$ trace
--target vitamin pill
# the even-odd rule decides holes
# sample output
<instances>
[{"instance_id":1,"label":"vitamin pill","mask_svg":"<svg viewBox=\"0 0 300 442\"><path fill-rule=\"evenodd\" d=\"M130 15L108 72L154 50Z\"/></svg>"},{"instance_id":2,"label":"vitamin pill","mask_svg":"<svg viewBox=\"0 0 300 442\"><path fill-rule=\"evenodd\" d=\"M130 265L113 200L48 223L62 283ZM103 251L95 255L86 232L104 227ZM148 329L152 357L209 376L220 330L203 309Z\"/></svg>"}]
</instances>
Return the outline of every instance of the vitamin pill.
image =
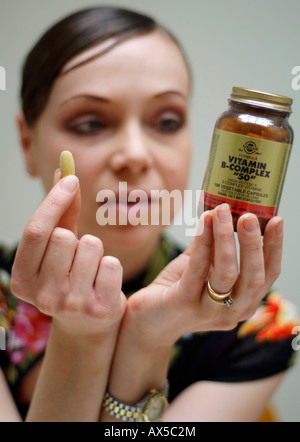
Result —
<instances>
[{"instance_id":1,"label":"vitamin pill","mask_svg":"<svg viewBox=\"0 0 300 442\"><path fill-rule=\"evenodd\" d=\"M62 177L65 177L71 175L75 175L75 164L73 156L71 152L67 151L63 151L61 154L60 159L60 168Z\"/></svg>"}]
</instances>

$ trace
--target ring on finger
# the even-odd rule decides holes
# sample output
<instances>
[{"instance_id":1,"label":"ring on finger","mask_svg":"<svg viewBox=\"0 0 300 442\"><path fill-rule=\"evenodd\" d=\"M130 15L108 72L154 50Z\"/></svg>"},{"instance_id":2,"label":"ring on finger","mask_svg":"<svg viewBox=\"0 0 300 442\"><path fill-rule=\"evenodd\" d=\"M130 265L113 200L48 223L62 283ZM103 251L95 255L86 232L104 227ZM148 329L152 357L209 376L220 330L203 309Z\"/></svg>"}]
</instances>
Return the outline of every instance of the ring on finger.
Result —
<instances>
[{"instance_id":1,"label":"ring on finger","mask_svg":"<svg viewBox=\"0 0 300 442\"><path fill-rule=\"evenodd\" d=\"M226 293L218 293L216 292L212 289L210 284L209 281L207 283L206 290L209 297L211 299L215 302L221 305L225 305L225 306L229 307L233 304L233 300L231 297L231 296L233 289Z\"/></svg>"}]
</instances>

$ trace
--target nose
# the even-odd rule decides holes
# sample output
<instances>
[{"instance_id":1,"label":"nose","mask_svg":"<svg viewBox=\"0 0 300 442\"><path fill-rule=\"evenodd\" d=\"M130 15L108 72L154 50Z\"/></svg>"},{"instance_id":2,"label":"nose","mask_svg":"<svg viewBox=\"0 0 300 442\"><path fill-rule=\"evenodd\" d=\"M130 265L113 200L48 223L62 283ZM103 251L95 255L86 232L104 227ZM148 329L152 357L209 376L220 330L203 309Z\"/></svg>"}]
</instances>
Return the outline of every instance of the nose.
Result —
<instances>
[{"instance_id":1,"label":"nose","mask_svg":"<svg viewBox=\"0 0 300 442\"><path fill-rule=\"evenodd\" d=\"M127 123L119 133L118 142L118 148L111 159L111 168L116 173L130 173L134 175L144 173L152 167L153 161L149 144L150 142L141 124L137 121L132 121Z\"/></svg>"}]
</instances>

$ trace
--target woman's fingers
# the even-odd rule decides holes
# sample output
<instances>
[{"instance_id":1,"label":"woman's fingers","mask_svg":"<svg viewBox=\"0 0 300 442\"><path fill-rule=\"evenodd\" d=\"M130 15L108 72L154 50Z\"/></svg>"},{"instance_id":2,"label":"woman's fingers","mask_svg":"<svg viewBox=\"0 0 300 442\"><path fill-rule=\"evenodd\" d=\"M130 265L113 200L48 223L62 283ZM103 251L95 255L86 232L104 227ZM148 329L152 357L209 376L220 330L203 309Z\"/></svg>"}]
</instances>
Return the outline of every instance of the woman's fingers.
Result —
<instances>
[{"instance_id":1,"label":"woman's fingers","mask_svg":"<svg viewBox=\"0 0 300 442\"><path fill-rule=\"evenodd\" d=\"M116 303L120 300L120 296L122 288L122 267L118 259L110 256L103 256L104 252L103 245L99 238L89 235L85 235L79 240L70 275L70 287L72 295L72 302L78 306L80 304L84 310L94 317L103 318L103 314L112 314L112 312L118 313L118 311L122 312L121 303L115 312Z\"/></svg>"},{"instance_id":2,"label":"woman's fingers","mask_svg":"<svg viewBox=\"0 0 300 442\"><path fill-rule=\"evenodd\" d=\"M59 289L71 270L78 241L73 233L65 229L59 228L55 228L53 231L48 243L47 247L40 270L40 278L42 281L44 276L47 279L54 279Z\"/></svg>"},{"instance_id":3,"label":"woman's fingers","mask_svg":"<svg viewBox=\"0 0 300 442\"><path fill-rule=\"evenodd\" d=\"M186 300L197 297L198 299L204 287L210 266L212 257L213 238L212 215L211 211L207 211L202 214L200 218L196 236L193 240L191 247L189 247L189 261L185 268L179 281L179 285L180 293L183 293Z\"/></svg>"},{"instance_id":4,"label":"woman's fingers","mask_svg":"<svg viewBox=\"0 0 300 442\"><path fill-rule=\"evenodd\" d=\"M72 292L82 295L88 296L92 289L93 289L99 267L99 264L103 256L103 246L101 240L91 235L85 235L79 240L70 276L70 284Z\"/></svg>"},{"instance_id":5,"label":"woman's fingers","mask_svg":"<svg viewBox=\"0 0 300 442\"><path fill-rule=\"evenodd\" d=\"M116 258L112 256L104 256L101 261L99 270L96 278L95 287L95 291L96 297L100 300L102 305L108 307L112 305L115 301L119 300L122 288L123 270L120 261Z\"/></svg>"},{"instance_id":6,"label":"woman's fingers","mask_svg":"<svg viewBox=\"0 0 300 442\"><path fill-rule=\"evenodd\" d=\"M44 254L53 231L68 209L71 205L79 189L79 183L77 177L73 176L69 176L59 181L53 188L31 218L26 227L18 248L13 269L14 280L25 279L28 281L36 275L40 268Z\"/></svg>"},{"instance_id":7,"label":"woman's fingers","mask_svg":"<svg viewBox=\"0 0 300 442\"><path fill-rule=\"evenodd\" d=\"M39 289L35 302L40 311L50 315L58 308L62 305L65 300L65 295L67 295L69 291L69 273L71 269L78 241L74 234L68 230L60 228L55 228L51 236L45 253L43 259L39 274L39 277L37 285Z\"/></svg>"},{"instance_id":8,"label":"woman's fingers","mask_svg":"<svg viewBox=\"0 0 300 442\"><path fill-rule=\"evenodd\" d=\"M69 206L63 214L58 223L58 226L67 229L71 231L77 236L77 228L78 220L80 212L81 204L81 194L80 187L78 187L74 197Z\"/></svg>"},{"instance_id":9,"label":"woman's fingers","mask_svg":"<svg viewBox=\"0 0 300 442\"><path fill-rule=\"evenodd\" d=\"M237 225L237 229L240 246L240 274L235 289L236 296L235 303L236 306L240 306L240 312L247 318L253 314L262 298L266 294L264 293L265 277L265 268L261 237L261 232L257 217L252 214L246 214L239 218Z\"/></svg>"},{"instance_id":10,"label":"woman's fingers","mask_svg":"<svg viewBox=\"0 0 300 442\"><path fill-rule=\"evenodd\" d=\"M279 217L273 217L269 222L266 227L264 234L263 248L265 267L265 286L266 284L265 292L269 291L274 282L278 277L280 273L281 269L281 265L283 246L283 226L284 222L283 218Z\"/></svg>"},{"instance_id":11,"label":"woman's fingers","mask_svg":"<svg viewBox=\"0 0 300 442\"><path fill-rule=\"evenodd\" d=\"M219 293L226 293L231 290L238 276L238 268L235 239L231 212L228 204L222 204L213 211L213 224L214 246L214 260L211 274L209 279L212 289Z\"/></svg>"}]
</instances>

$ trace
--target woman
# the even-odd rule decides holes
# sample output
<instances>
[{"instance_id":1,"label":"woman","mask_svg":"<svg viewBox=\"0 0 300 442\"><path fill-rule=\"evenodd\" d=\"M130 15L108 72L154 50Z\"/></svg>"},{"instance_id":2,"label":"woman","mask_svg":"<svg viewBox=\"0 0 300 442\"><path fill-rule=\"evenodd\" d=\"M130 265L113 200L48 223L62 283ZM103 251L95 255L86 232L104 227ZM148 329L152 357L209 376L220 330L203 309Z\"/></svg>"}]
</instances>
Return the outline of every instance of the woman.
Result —
<instances>
[{"instance_id":1,"label":"woman","mask_svg":"<svg viewBox=\"0 0 300 442\"><path fill-rule=\"evenodd\" d=\"M190 72L180 46L168 32L149 18L129 11L105 7L82 11L67 18L49 30L27 57L23 73L22 95L23 111L17 118L21 143L29 175L41 177L47 196L27 225L15 256L2 257L3 265L9 273L12 265L11 294L3 287L1 324L5 325L7 336L7 351L1 352L0 417L4 420L96 421L149 420L161 418L167 421L234 420L257 420L282 378L292 358L291 335L294 319L279 328L279 338L273 343L272 329L278 330L277 315L290 305L274 292L267 295L279 273L282 252L283 218L275 217L268 223L262 247L258 220L250 213L239 219L240 269L238 269L236 247L229 206L223 205L201 216L195 238L183 253L163 236L164 225L133 225L119 222L114 225L99 225L95 213L104 206L95 199L101 189L110 189L116 196L116 213L128 219L132 205L125 207L119 184L126 182L128 191L143 191L150 198L151 190L184 191L187 181L191 149L188 113L190 90ZM61 151L66 149L72 152L76 165L76 175L63 178L57 168ZM167 396L167 376L169 380L169 408L165 411L165 399L160 399L145 413L139 404L156 390ZM230 301L228 310L212 299L223 294ZM149 200L139 207L141 212L152 211L154 207ZM23 334L28 322L32 332ZM259 307L256 319L248 321Z\"/></svg>"}]
</instances>

